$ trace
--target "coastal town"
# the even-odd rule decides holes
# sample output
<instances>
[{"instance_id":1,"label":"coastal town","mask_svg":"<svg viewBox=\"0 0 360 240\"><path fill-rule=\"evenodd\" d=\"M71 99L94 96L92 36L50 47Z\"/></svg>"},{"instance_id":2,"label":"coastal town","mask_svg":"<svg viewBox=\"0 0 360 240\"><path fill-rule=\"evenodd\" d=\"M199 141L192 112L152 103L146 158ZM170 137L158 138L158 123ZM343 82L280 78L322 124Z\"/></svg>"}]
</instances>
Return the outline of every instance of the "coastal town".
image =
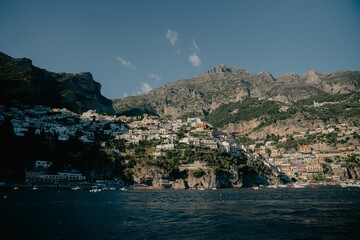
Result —
<instances>
[{"instance_id":1,"label":"coastal town","mask_svg":"<svg viewBox=\"0 0 360 240\"><path fill-rule=\"evenodd\" d=\"M264 139L247 139L243 142L234 135L218 131L210 124L198 117L189 117L185 119L163 119L145 114L137 117L111 116L100 114L92 110L80 114L76 114L66 109L52 109L48 107L40 106L21 108L0 106L1 110L0 119L0 124L3 125L10 120L15 137L23 137L28 133L29 129L33 129L35 135L56 137L58 141L67 141L71 138L77 138L85 144L90 144L96 141L96 133L106 137L107 141L123 140L128 144L138 145L142 141L150 141L155 140L160 142L150 154L155 158L165 156L166 151L173 151L180 145L191 145L203 148L207 148L237 155L246 155L247 163L250 167L253 161L260 161L270 169L274 175L282 174L293 180L300 182L316 182L336 184L353 183L357 186L360 177L359 166L360 146L359 141L360 127L347 125L341 123L313 129L309 129L305 132L296 132L291 135L281 136L270 134ZM44 185L58 183L59 187L65 182L74 189L79 188L79 183L87 181L85 176L76 169L52 174L46 173L46 169L50 167L52 163L51 159L38 159L34 162L33 169L25 169L26 183L34 185L40 183ZM101 179L95 179L94 183L86 186L101 186L106 189L123 188L125 183L120 179L105 181ZM205 162L197 161L196 163L179 165L179 169L184 170L194 168L208 168ZM6 183L0 179L0 186Z\"/></svg>"}]
</instances>

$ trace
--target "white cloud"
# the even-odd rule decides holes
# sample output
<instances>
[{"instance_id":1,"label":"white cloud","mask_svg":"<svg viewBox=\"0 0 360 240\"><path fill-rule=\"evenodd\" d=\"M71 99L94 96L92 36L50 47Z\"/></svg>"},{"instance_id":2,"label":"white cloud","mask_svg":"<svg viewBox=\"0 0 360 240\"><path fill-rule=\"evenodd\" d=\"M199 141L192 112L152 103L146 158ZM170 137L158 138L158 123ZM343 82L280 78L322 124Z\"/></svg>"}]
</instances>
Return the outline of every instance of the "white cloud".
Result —
<instances>
[{"instance_id":1,"label":"white cloud","mask_svg":"<svg viewBox=\"0 0 360 240\"><path fill-rule=\"evenodd\" d=\"M141 89L140 91L136 91L135 94L135 95L139 95L147 93L153 89L148 83L143 83L145 82L141 83Z\"/></svg>"},{"instance_id":2,"label":"white cloud","mask_svg":"<svg viewBox=\"0 0 360 240\"><path fill-rule=\"evenodd\" d=\"M168 28L166 35L167 39L169 40L171 45L176 46L177 41L178 37L178 33L169 29Z\"/></svg>"},{"instance_id":3,"label":"white cloud","mask_svg":"<svg viewBox=\"0 0 360 240\"><path fill-rule=\"evenodd\" d=\"M137 67L129 61L126 60L121 57L116 57L116 58L123 66L132 70L135 70Z\"/></svg>"},{"instance_id":4,"label":"white cloud","mask_svg":"<svg viewBox=\"0 0 360 240\"><path fill-rule=\"evenodd\" d=\"M199 46L197 45L195 39L193 39L192 46L193 44L193 49L196 51L200 50Z\"/></svg>"},{"instance_id":5,"label":"white cloud","mask_svg":"<svg viewBox=\"0 0 360 240\"><path fill-rule=\"evenodd\" d=\"M161 78L162 77L154 73L150 73L149 75L148 73L148 77L153 79L157 82L160 82Z\"/></svg>"},{"instance_id":6,"label":"white cloud","mask_svg":"<svg viewBox=\"0 0 360 240\"><path fill-rule=\"evenodd\" d=\"M199 56L195 53L193 53L193 54L189 56L189 60L194 67L198 67L200 66L202 61L201 60Z\"/></svg>"}]
</instances>

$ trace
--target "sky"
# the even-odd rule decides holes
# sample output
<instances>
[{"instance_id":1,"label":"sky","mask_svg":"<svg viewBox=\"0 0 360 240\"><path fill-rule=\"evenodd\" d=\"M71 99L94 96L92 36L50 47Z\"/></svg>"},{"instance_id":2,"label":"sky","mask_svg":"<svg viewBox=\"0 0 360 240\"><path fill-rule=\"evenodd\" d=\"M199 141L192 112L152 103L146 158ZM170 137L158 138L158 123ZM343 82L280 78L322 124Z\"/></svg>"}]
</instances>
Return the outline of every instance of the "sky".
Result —
<instances>
[{"instance_id":1,"label":"sky","mask_svg":"<svg viewBox=\"0 0 360 240\"><path fill-rule=\"evenodd\" d=\"M34 65L52 72L65 72L70 73L91 72L95 80L101 84L101 94L110 99L115 99L142 94L171 82L183 79L188 79L221 64L231 67L242 67L254 73L268 71L275 77L287 72L293 72L301 75L310 70L326 73L342 70L360 70L360 1L348 0L100 0L0 0L0 51L15 58L25 57L31 59Z\"/></svg>"}]
</instances>

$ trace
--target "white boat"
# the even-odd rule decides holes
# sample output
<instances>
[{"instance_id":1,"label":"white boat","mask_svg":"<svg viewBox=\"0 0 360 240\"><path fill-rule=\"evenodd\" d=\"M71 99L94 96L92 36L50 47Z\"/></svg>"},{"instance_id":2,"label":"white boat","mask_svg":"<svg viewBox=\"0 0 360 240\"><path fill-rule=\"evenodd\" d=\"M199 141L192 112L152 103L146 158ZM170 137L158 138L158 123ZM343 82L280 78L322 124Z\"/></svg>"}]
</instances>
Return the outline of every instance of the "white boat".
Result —
<instances>
[{"instance_id":1,"label":"white boat","mask_svg":"<svg viewBox=\"0 0 360 240\"><path fill-rule=\"evenodd\" d=\"M95 188L93 189L92 189L88 192L100 192L101 190L102 189Z\"/></svg>"},{"instance_id":2,"label":"white boat","mask_svg":"<svg viewBox=\"0 0 360 240\"><path fill-rule=\"evenodd\" d=\"M76 186L74 187L72 187L71 190L80 190L80 187Z\"/></svg>"},{"instance_id":3,"label":"white boat","mask_svg":"<svg viewBox=\"0 0 360 240\"><path fill-rule=\"evenodd\" d=\"M303 182L296 182L293 184L293 188L306 188L304 187L308 186L308 184Z\"/></svg>"},{"instance_id":4,"label":"white boat","mask_svg":"<svg viewBox=\"0 0 360 240\"><path fill-rule=\"evenodd\" d=\"M342 187L360 187L360 182L350 181L348 182L343 182L339 185Z\"/></svg>"}]
</instances>

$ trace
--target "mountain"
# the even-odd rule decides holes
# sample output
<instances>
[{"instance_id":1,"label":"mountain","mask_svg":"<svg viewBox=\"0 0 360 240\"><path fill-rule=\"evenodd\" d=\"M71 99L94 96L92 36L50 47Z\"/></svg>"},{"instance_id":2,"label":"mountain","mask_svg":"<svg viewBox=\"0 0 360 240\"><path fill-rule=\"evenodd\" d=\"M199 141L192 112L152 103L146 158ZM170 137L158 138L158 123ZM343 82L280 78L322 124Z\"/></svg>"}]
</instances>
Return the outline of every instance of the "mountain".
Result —
<instances>
[{"instance_id":1,"label":"mountain","mask_svg":"<svg viewBox=\"0 0 360 240\"><path fill-rule=\"evenodd\" d=\"M230 67L220 64L211 69L206 72L189 79L181 80L167 84L146 94L137 96L130 96L125 98L113 100L114 109L120 114L128 115L140 113L147 113L162 116L170 115L174 118L180 117L186 115L200 115L205 116L211 113L223 104L240 101L248 97L255 98L270 98L283 103L293 103L314 96L321 94L339 94L352 92L358 89L360 84L360 71L338 71L334 73L318 73L314 71L310 71L301 76L294 73L287 73L275 78L268 72L261 72L256 74L242 68Z\"/></svg>"},{"instance_id":2,"label":"mountain","mask_svg":"<svg viewBox=\"0 0 360 240\"><path fill-rule=\"evenodd\" d=\"M113 107L119 115L137 115L145 113L162 117L166 116L174 118L181 118L195 116L203 117L209 122L219 128L232 132L247 134L263 129L257 136L269 133L269 131L287 133L284 129L288 128L290 132L303 130L313 126L315 120L321 120L323 125L326 118L347 116L360 123L356 113L360 112L359 99L360 71L338 71L331 73L322 73L311 71L301 75L289 72L275 78L270 72L253 73L245 69L236 67L230 67L220 64L209 70L192 78L177 81L152 90L146 94L113 100ZM310 109L314 101L327 102L332 101L331 107L339 115L321 112L322 108ZM275 126L277 129L268 129ZM334 101L339 103L334 105ZM308 125L310 120L312 124Z\"/></svg>"},{"instance_id":3,"label":"mountain","mask_svg":"<svg viewBox=\"0 0 360 240\"><path fill-rule=\"evenodd\" d=\"M105 113L111 115L116 114L112 106L112 101L101 95L100 91L101 85L93 79L91 73L86 72L77 74L63 73L55 73L33 66L31 60L26 58L13 58L1 52L0 53L0 103L5 104L10 104L17 102L28 104L33 104L42 105L59 108L66 108L74 112L81 113L90 110L95 110L99 113Z\"/></svg>"}]
</instances>

